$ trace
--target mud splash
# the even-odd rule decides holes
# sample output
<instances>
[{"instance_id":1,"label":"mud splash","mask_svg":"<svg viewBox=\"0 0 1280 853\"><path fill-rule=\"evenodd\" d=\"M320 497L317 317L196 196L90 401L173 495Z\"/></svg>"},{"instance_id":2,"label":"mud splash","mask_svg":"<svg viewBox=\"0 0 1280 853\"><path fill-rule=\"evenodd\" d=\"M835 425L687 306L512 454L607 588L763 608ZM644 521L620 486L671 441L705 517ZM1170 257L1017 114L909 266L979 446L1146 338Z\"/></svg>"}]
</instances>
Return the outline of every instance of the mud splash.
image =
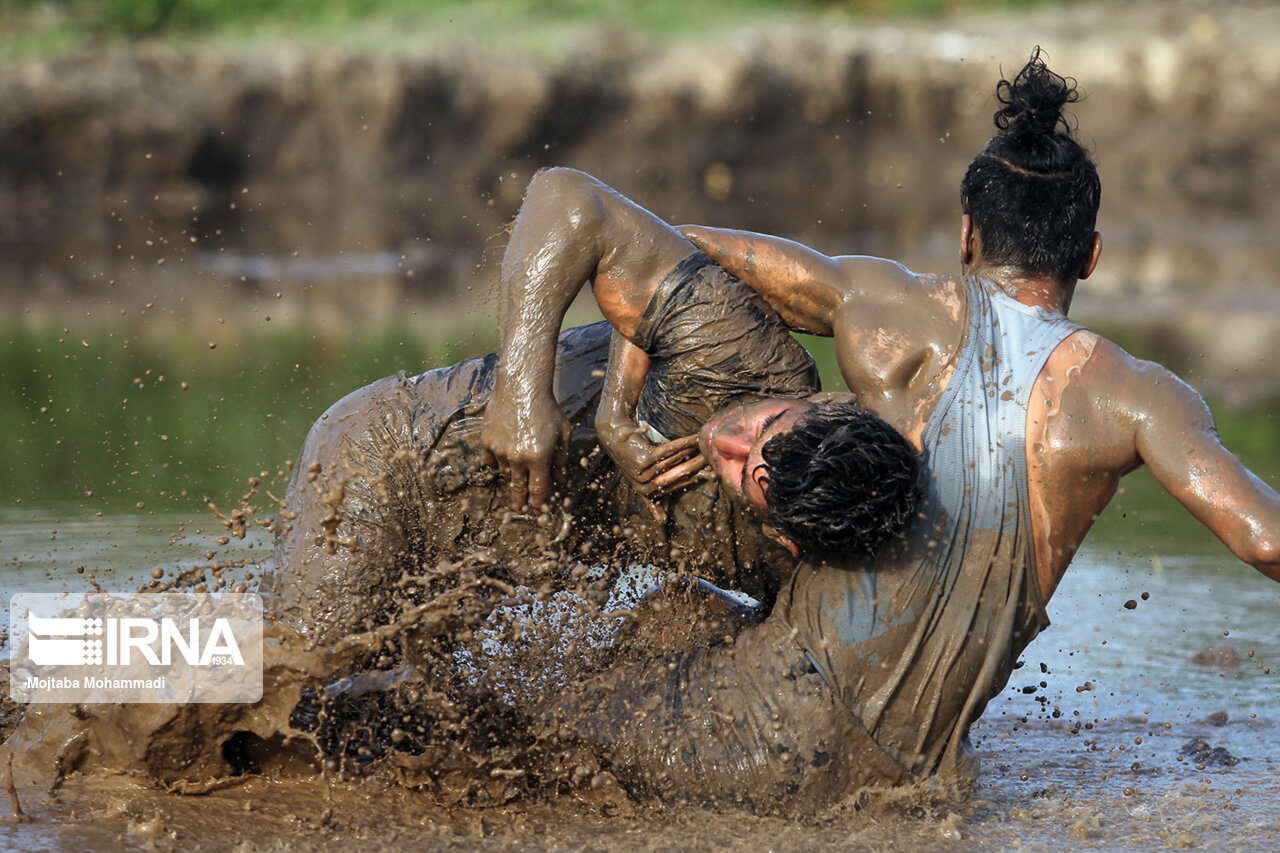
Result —
<instances>
[{"instance_id":1,"label":"mud splash","mask_svg":"<svg viewBox=\"0 0 1280 853\"><path fill-rule=\"evenodd\" d=\"M1248 576L1224 586L1216 560L1163 559L1160 563L1085 552L1050 607L1056 626L1028 650L1026 666L973 730L984 773L967 796L927 786L842 804L805 820L783 819L728 809L636 802L595 777L485 807L466 805L480 798L445 781L399 776L392 759L367 762L323 745L323 733L305 730L284 701L271 721L290 733L295 751L274 743L275 758L254 768L241 756L229 762L213 744L203 779L231 778L233 782L200 795L171 795L144 764L108 768L91 749L51 795L52 767L36 767L39 784L18 784L17 795L30 823L13 822L6 798L0 794L0 848L185 849L230 850L287 845L298 850L399 849L410 844L438 849L497 849L623 847L631 849L804 847L808 849L925 850L1084 850L1123 844L1134 850L1162 850L1173 846L1264 851L1274 846L1279 797L1276 723L1263 712L1275 701L1274 679L1262 672L1280 653L1262 623L1274 607L1274 591ZM106 545L132 521L116 519L107 534L100 524L55 521L62 540L53 559L80 564L101 543L124 571L133 571L164 550L165 537L134 536L141 544L122 554ZM4 516L7 552L22 553L32 572L46 562L52 516L21 522ZM1219 646L1226 615L1232 628L1230 641L1247 663L1225 672L1185 663L1198 648ZM1197 760L1196 738L1240 760L1234 765ZM231 755L262 755L261 745L247 735L221 745ZM223 556L240 560L263 528L251 524L239 553L230 545ZM1212 599L1214 612L1178 609L1187 601ZM100 584L120 586L106 566L96 571ZM190 522L191 547L199 554L207 547ZM14 588L37 585L37 580L5 575ZM1123 607L1137 590L1148 591L1135 610ZM1024 695L1023 686L1045 680L1035 697Z\"/></svg>"},{"instance_id":2,"label":"mud splash","mask_svg":"<svg viewBox=\"0 0 1280 853\"><path fill-rule=\"evenodd\" d=\"M6 701L4 760L11 760L15 803L36 796L56 798L64 787L121 775L156 792L195 795L246 785L261 776L306 785L361 779L406 788L441 806L489 807L567 797L613 814L636 806L588 750L557 733L546 710L577 683L619 661L651 657L700 643L725 641L745 622L722 602L701 594L696 583L650 566L626 572L584 566L562 555L566 568L555 588L512 587L491 554L482 551L455 561L442 561L419 577L404 576L392 589L394 619L378 627L321 644L280 624L269 627L264 652L263 701L244 705L32 705L23 710ZM255 589L265 568L252 558L240 557L179 566L166 577L157 569L143 591ZM255 477L239 508L226 512L209 505L230 535L217 542L243 539L256 527L270 532L285 519L256 506L260 483Z\"/></svg>"}]
</instances>

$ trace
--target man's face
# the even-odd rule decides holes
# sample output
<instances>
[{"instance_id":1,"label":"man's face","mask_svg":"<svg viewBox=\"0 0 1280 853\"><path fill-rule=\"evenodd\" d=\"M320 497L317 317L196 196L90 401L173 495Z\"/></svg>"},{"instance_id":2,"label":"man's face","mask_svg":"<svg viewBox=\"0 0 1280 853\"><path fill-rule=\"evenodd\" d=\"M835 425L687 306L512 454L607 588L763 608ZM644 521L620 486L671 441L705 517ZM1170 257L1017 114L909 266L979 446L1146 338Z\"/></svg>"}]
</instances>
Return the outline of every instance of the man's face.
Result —
<instances>
[{"instance_id":1,"label":"man's face","mask_svg":"<svg viewBox=\"0 0 1280 853\"><path fill-rule=\"evenodd\" d=\"M768 513L762 481L767 478L767 468L761 454L764 445L773 437L790 429L798 419L812 408L812 404L804 400L770 398L723 410L704 425L699 434L699 446L710 467L733 499L752 506L762 514Z\"/></svg>"}]
</instances>

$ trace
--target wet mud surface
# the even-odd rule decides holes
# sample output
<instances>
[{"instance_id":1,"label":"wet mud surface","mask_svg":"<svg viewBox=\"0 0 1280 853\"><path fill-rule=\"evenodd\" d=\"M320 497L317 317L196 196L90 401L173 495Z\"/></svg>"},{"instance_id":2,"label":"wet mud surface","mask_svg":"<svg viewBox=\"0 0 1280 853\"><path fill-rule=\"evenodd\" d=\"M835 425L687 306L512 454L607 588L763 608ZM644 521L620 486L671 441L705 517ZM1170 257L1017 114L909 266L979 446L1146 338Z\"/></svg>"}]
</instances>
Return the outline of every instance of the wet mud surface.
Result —
<instances>
[{"instance_id":1,"label":"wet mud surface","mask_svg":"<svg viewBox=\"0 0 1280 853\"><path fill-rule=\"evenodd\" d=\"M491 809L450 807L388 779L254 777L237 786L198 796L164 794L122 775L95 774L68 779L51 798L34 788L19 791L29 823L0 820L0 844L15 849L155 849L228 850L289 848L298 850L399 849L413 845L449 850L602 849L816 849L919 850L1058 849L1209 849L1270 850L1277 844L1276 767L1264 744L1275 742L1275 721L1251 720L1216 728L1183 722L1165 730L1163 724L1135 719L1096 725L1084 736L1070 734L1060 725L991 723L977 726L986 773L969 795L961 797L933 790L900 791L857 807L839 806L826 815L799 822L732 811L626 804L598 791ZM1243 754L1237 765L1201 767L1179 757L1179 739L1194 734ZM1134 761L1134 739L1143 740L1142 758Z\"/></svg>"}]
</instances>

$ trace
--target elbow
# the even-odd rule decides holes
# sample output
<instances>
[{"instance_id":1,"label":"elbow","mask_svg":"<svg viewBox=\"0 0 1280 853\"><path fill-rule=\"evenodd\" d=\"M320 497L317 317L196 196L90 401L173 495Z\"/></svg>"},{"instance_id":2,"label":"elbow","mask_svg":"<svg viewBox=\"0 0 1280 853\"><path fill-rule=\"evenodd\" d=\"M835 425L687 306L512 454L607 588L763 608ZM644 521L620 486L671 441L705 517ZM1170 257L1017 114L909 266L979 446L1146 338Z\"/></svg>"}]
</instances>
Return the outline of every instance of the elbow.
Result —
<instances>
[{"instance_id":1,"label":"elbow","mask_svg":"<svg viewBox=\"0 0 1280 853\"><path fill-rule=\"evenodd\" d=\"M596 180L586 173L567 167L550 167L541 169L531 179L526 190L525 203L551 198L562 202L591 195L601 185Z\"/></svg>"},{"instance_id":2,"label":"elbow","mask_svg":"<svg viewBox=\"0 0 1280 853\"><path fill-rule=\"evenodd\" d=\"M745 266L739 263L730 250L724 230L700 225L684 224L674 229L692 244L694 248L710 257L713 261L744 281L748 278Z\"/></svg>"},{"instance_id":3,"label":"elbow","mask_svg":"<svg viewBox=\"0 0 1280 853\"><path fill-rule=\"evenodd\" d=\"M695 244L699 249L705 249L708 244L708 230L705 226L691 225L677 225L675 230Z\"/></svg>"},{"instance_id":4,"label":"elbow","mask_svg":"<svg viewBox=\"0 0 1280 853\"><path fill-rule=\"evenodd\" d=\"M1259 536L1254 538L1238 556L1263 574L1275 580L1280 580L1280 539L1273 536Z\"/></svg>"},{"instance_id":5,"label":"elbow","mask_svg":"<svg viewBox=\"0 0 1280 853\"><path fill-rule=\"evenodd\" d=\"M603 218L602 192L608 190L603 184L584 172L566 167L552 167L539 170L529 182L521 208L521 217L540 216L547 217L544 227L567 226L576 231L598 225Z\"/></svg>"}]
</instances>

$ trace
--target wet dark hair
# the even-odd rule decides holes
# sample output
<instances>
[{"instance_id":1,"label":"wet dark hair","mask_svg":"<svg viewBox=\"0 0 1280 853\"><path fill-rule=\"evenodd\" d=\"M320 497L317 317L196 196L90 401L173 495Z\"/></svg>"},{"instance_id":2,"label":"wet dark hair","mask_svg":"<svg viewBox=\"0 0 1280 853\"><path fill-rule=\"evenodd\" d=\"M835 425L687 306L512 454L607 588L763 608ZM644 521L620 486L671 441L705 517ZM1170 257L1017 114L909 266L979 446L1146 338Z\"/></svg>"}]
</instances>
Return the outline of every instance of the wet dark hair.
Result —
<instances>
[{"instance_id":1,"label":"wet dark hair","mask_svg":"<svg viewBox=\"0 0 1280 853\"><path fill-rule=\"evenodd\" d=\"M827 403L814 406L790 429L771 438L760 451L767 467L765 495L770 510L768 521L806 553L833 553L846 557L872 554L888 538L901 530L914 510L917 498L917 453L900 433L869 410L850 403Z\"/></svg>"},{"instance_id":2,"label":"wet dark hair","mask_svg":"<svg viewBox=\"0 0 1280 853\"><path fill-rule=\"evenodd\" d=\"M970 163L961 183L961 204L981 238L983 257L988 263L1012 265L1026 271L1052 276L1061 281L1075 279L1091 251L1101 189L1095 163L1075 139L1062 107L1080 100L1075 80L1057 75L1046 67L1039 46L1011 82L1001 78L995 90L1001 107L993 116L999 132Z\"/></svg>"}]
</instances>

